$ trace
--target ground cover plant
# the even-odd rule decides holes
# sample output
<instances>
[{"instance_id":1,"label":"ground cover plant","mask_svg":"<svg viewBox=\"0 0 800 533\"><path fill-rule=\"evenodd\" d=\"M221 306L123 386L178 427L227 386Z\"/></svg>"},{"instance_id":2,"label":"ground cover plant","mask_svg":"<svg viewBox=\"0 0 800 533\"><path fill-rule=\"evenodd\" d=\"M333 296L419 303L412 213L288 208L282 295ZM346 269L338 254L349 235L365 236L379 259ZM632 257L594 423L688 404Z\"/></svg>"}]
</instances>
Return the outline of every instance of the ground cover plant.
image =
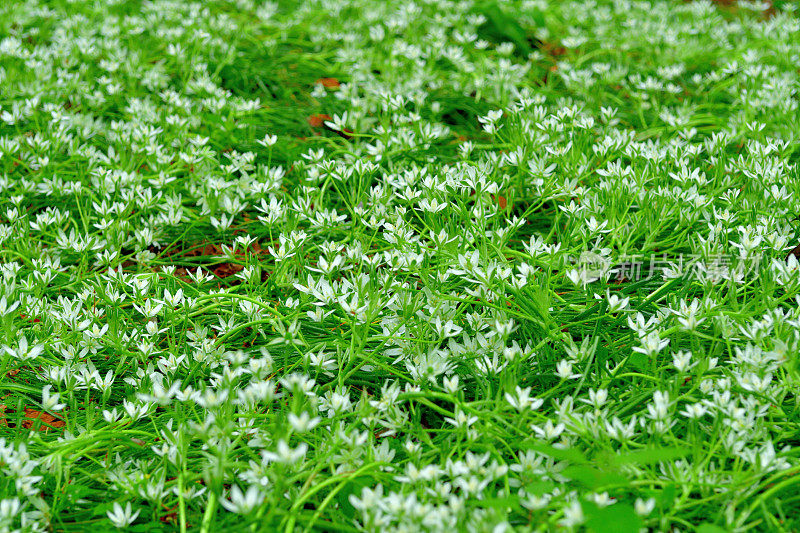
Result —
<instances>
[{"instance_id":1,"label":"ground cover plant","mask_svg":"<svg viewBox=\"0 0 800 533\"><path fill-rule=\"evenodd\" d=\"M0 531L591 531L788 531L800 529L800 436L798 345L800 327L799 20L795 2L580 0L446 1L313 0L308 2L31 0L0 5Z\"/></svg>"}]
</instances>

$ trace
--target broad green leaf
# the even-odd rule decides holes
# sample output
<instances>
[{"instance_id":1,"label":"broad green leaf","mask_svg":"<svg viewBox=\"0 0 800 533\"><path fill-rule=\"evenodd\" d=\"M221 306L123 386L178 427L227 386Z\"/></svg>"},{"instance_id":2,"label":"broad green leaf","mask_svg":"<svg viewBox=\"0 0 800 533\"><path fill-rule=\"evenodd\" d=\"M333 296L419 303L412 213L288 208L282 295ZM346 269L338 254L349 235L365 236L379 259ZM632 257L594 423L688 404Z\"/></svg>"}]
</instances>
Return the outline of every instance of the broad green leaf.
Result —
<instances>
[{"instance_id":1,"label":"broad green leaf","mask_svg":"<svg viewBox=\"0 0 800 533\"><path fill-rule=\"evenodd\" d=\"M719 526L709 523L704 523L697 527L696 533L726 533L730 531Z\"/></svg>"},{"instance_id":2,"label":"broad green leaf","mask_svg":"<svg viewBox=\"0 0 800 533\"><path fill-rule=\"evenodd\" d=\"M597 533L638 533L642 525L641 519L635 512L631 505L624 503L617 503L604 507L600 507L590 501L582 505L585 514L587 518L585 525L589 531Z\"/></svg>"},{"instance_id":3,"label":"broad green leaf","mask_svg":"<svg viewBox=\"0 0 800 533\"><path fill-rule=\"evenodd\" d=\"M605 471L592 467L584 465L572 466L565 469L561 474L590 488L599 488L610 485L627 485L628 481L626 477L618 473L611 471Z\"/></svg>"},{"instance_id":4,"label":"broad green leaf","mask_svg":"<svg viewBox=\"0 0 800 533\"><path fill-rule=\"evenodd\" d=\"M647 448L631 452L614 456L611 461L616 465L633 464L650 464L677 459L685 456L689 452L676 448Z\"/></svg>"}]
</instances>

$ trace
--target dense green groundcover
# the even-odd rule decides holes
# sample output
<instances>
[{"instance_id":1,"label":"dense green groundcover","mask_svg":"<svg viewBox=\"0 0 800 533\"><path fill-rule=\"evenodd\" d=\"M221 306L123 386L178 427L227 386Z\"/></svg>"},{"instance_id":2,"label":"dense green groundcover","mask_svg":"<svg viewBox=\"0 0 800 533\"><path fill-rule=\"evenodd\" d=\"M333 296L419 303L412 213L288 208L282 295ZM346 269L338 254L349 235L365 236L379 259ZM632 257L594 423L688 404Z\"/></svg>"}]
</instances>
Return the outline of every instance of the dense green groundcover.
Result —
<instances>
[{"instance_id":1,"label":"dense green groundcover","mask_svg":"<svg viewBox=\"0 0 800 533\"><path fill-rule=\"evenodd\" d=\"M800 13L795 2L583 0L446 1L313 0L309 1L24 0L0 2L0 532L13 531L405 531L793 531L800 529L800 267L794 251L800 243L800 109Z\"/></svg>"}]
</instances>

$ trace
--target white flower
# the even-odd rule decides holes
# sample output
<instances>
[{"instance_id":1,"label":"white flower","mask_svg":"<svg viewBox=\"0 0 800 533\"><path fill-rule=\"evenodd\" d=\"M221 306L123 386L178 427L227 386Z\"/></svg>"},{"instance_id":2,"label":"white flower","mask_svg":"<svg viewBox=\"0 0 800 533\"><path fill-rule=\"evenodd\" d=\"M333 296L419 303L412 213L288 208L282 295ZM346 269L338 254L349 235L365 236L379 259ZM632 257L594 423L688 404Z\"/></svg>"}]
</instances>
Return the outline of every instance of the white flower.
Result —
<instances>
[{"instance_id":1,"label":"white flower","mask_svg":"<svg viewBox=\"0 0 800 533\"><path fill-rule=\"evenodd\" d=\"M591 499L600 507L606 507L612 505L616 503L615 499L609 496L608 492L605 492L597 494L592 494Z\"/></svg>"},{"instance_id":2,"label":"white flower","mask_svg":"<svg viewBox=\"0 0 800 533\"><path fill-rule=\"evenodd\" d=\"M301 460L305 455L308 449L308 445L304 442L300 443L297 448L291 449L285 440L280 439L277 444L277 448L276 452L271 452L267 450L263 450L261 453L264 460L274 462L286 464L294 464Z\"/></svg>"},{"instance_id":3,"label":"white flower","mask_svg":"<svg viewBox=\"0 0 800 533\"><path fill-rule=\"evenodd\" d=\"M10 305L8 305L7 301L5 296L0 296L0 316L4 316L11 313L19 307L19 301L15 301Z\"/></svg>"},{"instance_id":4,"label":"white flower","mask_svg":"<svg viewBox=\"0 0 800 533\"><path fill-rule=\"evenodd\" d=\"M655 391L653 394L653 403L647 405L647 408L650 418L654 420L659 420L663 421L667 419L669 415L668 411L670 403L669 400L669 393L662 391Z\"/></svg>"},{"instance_id":5,"label":"white flower","mask_svg":"<svg viewBox=\"0 0 800 533\"><path fill-rule=\"evenodd\" d=\"M237 485L233 485L230 491L230 500L224 499L220 500L221 505L229 511L238 514L246 514L255 509L258 505L264 501L264 497L259 487L255 485L251 485L244 494Z\"/></svg>"},{"instance_id":6,"label":"white flower","mask_svg":"<svg viewBox=\"0 0 800 533\"><path fill-rule=\"evenodd\" d=\"M483 126L484 131L491 134L496 132L501 128L496 126L496 123L502 118L503 114L503 110L489 110L486 116L479 117L478 120Z\"/></svg>"},{"instance_id":7,"label":"white flower","mask_svg":"<svg viewBox=\"0 0 800 533\"><path fill-rule=\"evenodd\" d=\"M298 433L304 433L309 431L318 425L321 420L320 417L311 418L307 411L303 411L299 416L289 412L288 420L294 431Z\"/></svg>"},{"instance_id":8,"label":"white flower","mask_svg":"<svg viewBox=\"0 0 800 533\"><path fill-rule=\"evenodd\" d=\"M529 510L534 511L545 508L549 504L551 500L551 496L547 494L543 494L542 496L538 496L531 494L527 494L520 502L523 507Z\"/></svg>"},{"instance_id":9,"label":"white flower","mask_svg":"<svg viewBox=\"0 0 800 533\"><path fill-rule=\"evenodd\" d=\"M50 394L51 385L46 385L42 390L42 408L44 411L53 412L60 411L67 405L59 402L59 394L57 393Z\"/></svg>"},{"instance_id":10,"label":"white flower","mask_svg":"<svg viewBox=\"0 0 800 533\"><path fill-rule=\"evenodd\" d=\"M554 425L552 421L548 419L543 427L535 425L531 426L531 428L537 436L546 440L550 441L558 438L565 429L565 423L559 423Z\"/></svg>"},{"instance_id":11,"label":"white flower","mask_svg":"<svg viewBox=\"0 0 800 533\"><path fill-rule=\"evenodd\" d=\"M627 309L629 305L630 297L621 298L616 294L611 294L607 288L606 293L606 298L608 305L608 313L615 313ZM602 295L596 295L597 298L602 298Z\"/></svg>"},{"instance_id":12,"label":"white flower","mask_svg":"<svg viewBox=\"0 0 800 533\"><path fill-rule=\"evenodd\" d=\"M599 390L589 389L589 399L581 399L582 402L587 403L593 406L598 409L602 407L606 402L608 398L608 393L606 389L597 389Z\"/></svg>"},{"instance_id":13,"label":"white flower","mask_svg":"<svg viewBox=\"0 0 800 533\"><path fill-rule=\"evenodd\" d=\"M260 140L255 141L260 145L264 146L265 147L270 147L277 143L277 135L274 135L266 134L264 138Z\"/></svg>"},{"instance_id":14,"label":"white flower","mask_svg":"<svg viewBox=\"0 0 800 533\"><path fill-rule=\"evenodd\" d=\"M631 349L636 352L642 353L650 357L654 356L666 347L670 341L669 339L661 339L657 331L653 331L640 338L641 346L635 346Z\"/></svg>"},{"instance_id":15,"label":"white flower","mask_svg":"<svg viewBox=\"0 0 800 533\"><path fill-rule=\"evenodd\" d=\"M478 421L478 416L471 416L467 415L464 411L457 407L455 411L454 417L445 417L444 420L449 423L458 428L469 427L473 424Z\"/></svg>"},{"instance_id":16,"label":"white flower","mask_svg":"<svg viewBox=\"0 0 800 533\"><path fill-rule=\"evenodd\" d=\"M6 345L3 346L3 350L10 356L25 361L30 361L34 360L44 352L44 346L40 344L30 346L27 339L24 335L19 338L17 348L13 348Z\"/></svg>"},{"instance_id":17,"label":"white flower","mask_svg":"<svg viewBox=\"0 0 800 533\"><path fill-rule=\"evenodd\" d=\"M132 512L131 502L127 502L125 508L123 509L118 502L114 502L113 509L112 511L107 511L108 517L116 528L123 528L128 526L133 523L141 511Z\"/></svg>"},{"instance_id":18,"label":"white flower","mask_svg":"<svg viewBox=\"0 0 800 533\"><path fill-rule=\"evenodd\" d=\"M527 409L536 410L540 408L544 401L544 400L530 396L531 387L521 388L518 384L515 388L514 394L509 393L505 393L505 398L508 403L517 410L522 411Z\"/></svg>"},{"instance_id":19,"label":"white flower","mask_svg":"<svg viewBox=\"0 0 800 533\"><path fill-rule=\"evenodd\" d=\"M575 500L563 508L563 517L559 522L563 527L570 528L580 525L584 522L585 518L580 502Z\"/></svg>"},{"instance_id":20,"label":"white flower","mask_svg":"<svg viewBox=\"0 0 800 533\"><path fill-rule=\"evenodd\" d=\"M635 512L641 516L646 516L650 514L654 509L657 501L653 498L649 498L648 500L642 500L640 497L635 500L634 506Z\"/></svg>"},{"instance_id":21,"label":"white flower","mask_svg":"<svg viewBox=\"0 0 800 533\"><path fill-rule=\"evenodd\" d=\"M451 377L444 376L443 381L443 385L445 390L452 394L456 394L460 389L459 383L459 379L458 375L454 375Z\"/></svg>"},{"instance_id":22,"label":"white flower","mask_svg":"<svg viewBox=\"0 0 800 533\"><path fill-rule=\"evenodd\" d=\"M707 410L705 406L698 402L699 403L687 404L684 410L680 411L680 414L690 419L696 419L700 418L706 414Z\"/></svg>"},{"instance_id":23,"label":"white flower","mask_svg":"<svg viewBox=\"0 0 800 533\"><path fill-rule=\"evenodd\" d=\"M689 351L680 351L673 354L673 366L680 372L685 372L695 366L695 363L691 363L692 353Z\"/></svg>"},{"instance_id":24,"label":"white flower","mask_svg":"<svg viewBox=\"0 0 800 533\"><path fill-rule=\"evenodd\" d=\"M562 359L557 363L556 368L556 374L562 379L575 379L581 377L581 375L576 373L572 373L573 364L570 360Z\"/></svg>"}]
</instances>

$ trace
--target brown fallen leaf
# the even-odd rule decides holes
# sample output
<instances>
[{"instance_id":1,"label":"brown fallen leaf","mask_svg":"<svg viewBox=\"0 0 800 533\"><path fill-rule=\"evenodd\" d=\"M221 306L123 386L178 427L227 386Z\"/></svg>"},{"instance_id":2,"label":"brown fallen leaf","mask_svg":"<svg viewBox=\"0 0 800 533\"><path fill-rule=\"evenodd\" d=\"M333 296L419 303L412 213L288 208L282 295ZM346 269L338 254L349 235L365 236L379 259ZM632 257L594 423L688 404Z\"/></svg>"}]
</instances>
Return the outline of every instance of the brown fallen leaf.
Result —
<instances>
[{"instance_id":1,"label":"brown fallen leaf","mask_svg":"<svg viewBox=\"0 0 800 533\"><path fill-rule=\"evenodd\" d=\"M62 420L50 414L33 409L25 408L24 413L25 417L32 420L23 420L21 424L23 428L30 428L34 426L34 421L39 418L42 422L39 431L48 431L50 425L54 428L61 428L65 426L65 422Z\"/></svg>"},{"instance_id":2,"label":"brown fallen leaf","mask_svg":"<svg viewBox=\"0 0 800 533\"><path fill-rule=\"evenodd\" d=\"M787 262L791 256L794 255L800 262L800 245L798 245L788 253L785 259Z\"/></svg>"},{"instance_id":3,"label":"brown fallen leaf","mask_svg":"<svg viewBox=\"0 0 800 533\"><path fill-rule=\"evenodd\" d=\"M316 84L320 84L327 88L337 88L340 86L340 82L336 78L328 77L324 77L326 78L321 78L315 81Z\"/></svg>"},{"instance_id":4,"label":"brown fallen leaf","mask_svg":"<svg viewBox=\"0 0 800 533\"><path fill-rule=\"evenodd\" d=\"M177 524L178 518L178 514L177 510L178 508L178 504L172 507L167 507L166 505L162 504L167 513L159 517L160 521L165 524Z\"/></svg>"},{"instance_id":5,"label":"brown fallen leaf","mask_svg":"<svg viewBox=\"0 0 800 533\"><path fill-rule=\"evenodd\" d=\"M325 114L316 114L308 117L308 124L313 128L317 128L323 126L324 122L332 119L331 115Z\"/></svg>"},{"instance_id":6,"label":"brown fallen leaf","mask_svg":"<svg viewBox=\"0 0 800 533\"><path fill-rule=\"evenodd\" d=\"M223 263L215 268L213 271L216 276L223 278L231 276L240 271L244 269L243 265L236 263Z\"/></svg>"},{"instance_id":7,"label":"brown fallen leaf","mask_svg":"<svg viewBox=\"0 0 800 533\"><path fill-rule=\"evenodd\" d=\"M65 426L64 421L50 414L33 409L25 408L24 413L25 419L21 421L21 426L26 429L34 428L36 418L42 421L38 431L46 432L53 428L61 428ZM11 427L8 421L5 417L7 406L0 404L0 426L4 426Z\"/></svg>"},{"instance_id":8,"label":"brown fallen leaf","mask_svg":"<svg viewBox=\"0 0 800 533\"><path fill-rule=\"evenodd\" d=\"M544 53L555 59L559 58L567 53L567 49L557 43L553 42L541 42L540 48L542 51Z\"/></svg>"},{"instance_id":9,"label":"brown fallen leaf","mask_svg":"<svg viewBox=\"0 0 800 533\"><path fill-rule=\"evenodd\" d=\"M203 256L216 256L222 254L222 250L221 246L212 243L208 243L201 247L186 255Z\"/></svg>"}]
</instances>

